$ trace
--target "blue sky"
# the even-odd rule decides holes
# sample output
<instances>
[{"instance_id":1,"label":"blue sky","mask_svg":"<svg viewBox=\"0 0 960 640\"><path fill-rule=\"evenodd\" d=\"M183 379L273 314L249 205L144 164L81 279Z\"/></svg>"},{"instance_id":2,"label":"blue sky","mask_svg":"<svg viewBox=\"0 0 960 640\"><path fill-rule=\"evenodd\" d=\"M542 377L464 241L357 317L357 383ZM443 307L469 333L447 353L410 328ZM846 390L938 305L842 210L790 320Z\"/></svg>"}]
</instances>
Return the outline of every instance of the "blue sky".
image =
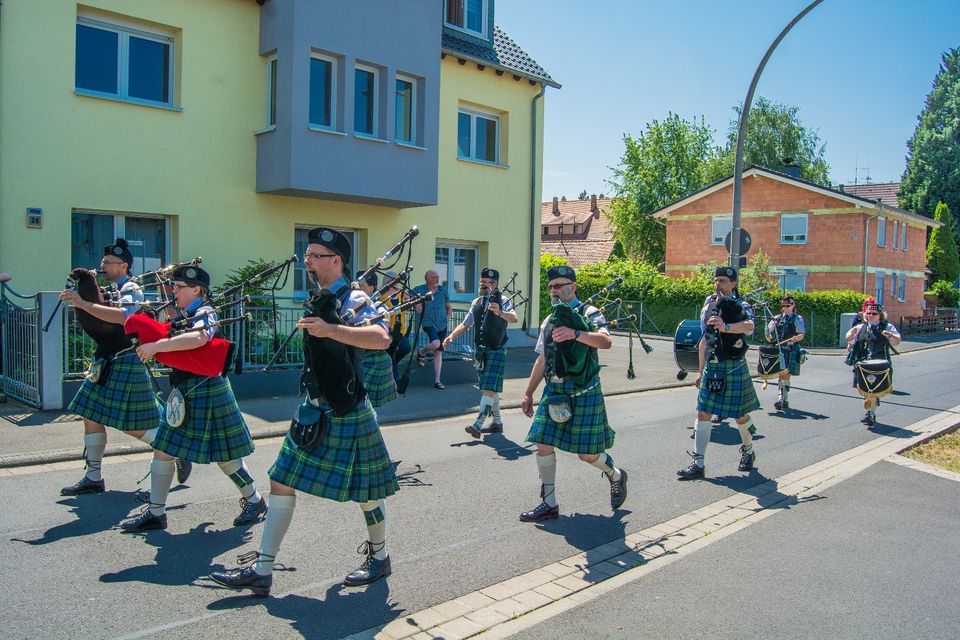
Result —
<instances>
[{"instance_id":1,"label":"blue sky","mask_svg":"<svg viewBox=\"0 0 960 640\"><path fill-rule=\"evenodd\" d=\"M733 105L741 104L757 64L779 31L807 4L809 0L593 0L497 0L496 23L564 86L561 90L548 89L546 99L543 199L563 195L573 199L582 191L611 194L609 167L616 165L623 150L622 134L640 134L651 119L663 119L671 110L690 120L703 115L719 141L725 136ZM946 48L960 47L960 0L826 0L793 28L768 61L756 94L800 108L800 119L819 132L834 183L864 182L868 174L874 182L898 181L905 168L906 146Z\"/></svg>"}]
</instances>

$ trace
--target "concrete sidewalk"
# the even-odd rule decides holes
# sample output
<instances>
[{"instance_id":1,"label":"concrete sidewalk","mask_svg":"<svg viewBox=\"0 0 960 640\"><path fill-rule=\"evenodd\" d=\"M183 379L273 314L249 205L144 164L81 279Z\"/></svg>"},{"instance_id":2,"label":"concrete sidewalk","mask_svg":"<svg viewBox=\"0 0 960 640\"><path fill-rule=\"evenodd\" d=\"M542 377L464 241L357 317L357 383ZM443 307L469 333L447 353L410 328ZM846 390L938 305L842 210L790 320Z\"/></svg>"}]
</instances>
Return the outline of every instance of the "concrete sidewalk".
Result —
<instances>
[{"instance_id":1,"label":"concrete sidewalk","mask_svg":"<svg viewBox=\"0 0 960 640\"><path fill-rule=\"evenodd\" d=\"M66 412L36 411L12 400L0 406L0 468L29 465L80 459L82 451L82 422L78 416ZM479 394L471 360L445 361L442 378L450 382L443 391L432 388L433 372L430 361L424 369L414 366L408 393L378 410L380 424L384 426L463 415L465 424L473 419L472 413L478 410ZM606 396L693 385L694 375L678 382L672 339L661 336L643 336L654 350L647 355L636 338L633 345L634 380L626 377L629 361L629 339L622 335L614 335L614 348L600 353L602 385ZM254 439L274 437L285 433L298 400L295 388L287 395L242 400L240 406ZM536 354L531 347L509 350L501 404L504 409L518 407ZM106 456L121 455L149 450L148 445L111 431ZM958 343L960 337L945 336L904 341L899 348L902 353ZM843 356L845 350L810 349L812 356ZM747 357L752 369L756 364L756 356L752 353Z\"/></svg>"}]
</instances>

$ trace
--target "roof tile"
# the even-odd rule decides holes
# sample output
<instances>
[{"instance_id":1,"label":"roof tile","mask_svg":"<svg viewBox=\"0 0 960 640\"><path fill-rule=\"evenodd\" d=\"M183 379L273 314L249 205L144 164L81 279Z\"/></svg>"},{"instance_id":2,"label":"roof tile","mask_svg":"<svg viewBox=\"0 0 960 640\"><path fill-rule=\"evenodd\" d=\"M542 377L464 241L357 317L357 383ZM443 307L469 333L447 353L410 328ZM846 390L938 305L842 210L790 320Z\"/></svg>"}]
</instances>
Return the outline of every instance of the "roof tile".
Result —
<instances>
[{"instance_id":1,"label":"roof tile","mask_svg":"<svg viewBox=\"0 0 960 640\"><path fill-rule=\"evenodd\" d=\"M442 49L457 54L461 54L474 60L504 69L537 80L554 87L559 88L560 84L555 81L544 68L535 61L498 26L494 26L493 48L458 38L454 35L445 31L442 36Z\"/></svg>"}]
</instances>

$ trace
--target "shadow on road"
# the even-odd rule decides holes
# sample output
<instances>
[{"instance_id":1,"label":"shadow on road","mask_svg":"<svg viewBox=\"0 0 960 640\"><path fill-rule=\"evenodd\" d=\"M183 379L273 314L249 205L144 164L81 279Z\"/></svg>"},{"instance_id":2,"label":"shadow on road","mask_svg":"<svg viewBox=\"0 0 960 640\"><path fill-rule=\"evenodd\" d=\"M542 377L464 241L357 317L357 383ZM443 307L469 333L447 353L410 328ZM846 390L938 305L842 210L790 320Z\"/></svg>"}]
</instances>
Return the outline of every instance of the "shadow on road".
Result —
<instances>
[{"instance_id":1,"label":"shadow on road","mask_svg":"<svg viewBox=\"0 0 960 640\"><path fill-rule=\"evenodd\" d=\"M486 434L482 439L472 439L451 443L450 447L461 447L486 446L494 450L503 460L512 461L533 454L536 445L532 444L523 445L511 440L502 433Z\"/></svg>"},{"instance_id":2,"label":"shadow on road","mask_svg":"<svg viewBox=\"0 0 960 640\"><path fill-rule=\"evenodd\" d=\"M604 515L575 513L568 515L562 515L556 520L536 525L539 530L556 535L562 535L567 543L576 548L585 551L586 560L576 566L585 573L583 579L592 582L600 582L610 577L611 573L602 571L602 567L593 566L618 555L621 560L633 565L643 563L643 558L638 553L634 557L621 555L636 551L625 542L625 526L624 517L631 514L631 511L620 509L612 515Z\"/></svg>"}]
</instances>

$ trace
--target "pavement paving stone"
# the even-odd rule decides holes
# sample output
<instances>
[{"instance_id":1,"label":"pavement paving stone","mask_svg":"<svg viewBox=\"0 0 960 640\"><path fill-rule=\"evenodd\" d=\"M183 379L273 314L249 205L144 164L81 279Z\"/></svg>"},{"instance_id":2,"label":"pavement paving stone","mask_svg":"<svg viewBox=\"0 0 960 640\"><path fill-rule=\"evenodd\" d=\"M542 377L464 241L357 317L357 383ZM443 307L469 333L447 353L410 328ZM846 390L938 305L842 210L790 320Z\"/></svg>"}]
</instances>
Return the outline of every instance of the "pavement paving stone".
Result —
<instances>
[{"instance_id":1,"label":"pavement paving stone","mask_svg":"<svg viewBox=\"0 0 960 640\"><path fill-rule=\"evenodd\" d=\"M609 577L617 575L632 567L626 566L626 563L622 561L620 563L607 561L590 565L589 570L593 573L600 573Z\"/></svg>"},{"instance_id":2,"label":"pavement paving stone","mask_svg":"<svg viewBox=\"0 0 960 640\"><path fill-rule=\"evenodd\" d=\"M560 563L569 567L578 568L588 565L589 559L586 552L582 552L568 558L561 560Z\"/></svg>"},{"instance_id":3,"label":"pavement paving stone","mask_svg":"<svg viewBox=\"0 0 960 640\"><path fill-rule=\"evenodd\" d=\"M394 620L386 625L374 636L375 640L402 640L411 637L418 633L422 633L422 629L408 620L406 616Z\"/></svg>"},{"instance_id":4,"label":"pavement paving stone","mask_svg":"<svg viewBox=\"0 0 960 640\"><path fill-rule=\"evenodd\" d=\"M576 569L558 562L542 567L543 570L556 576L557 578L566 576L572 574Z\"/></svg>"},{"instance_id":5,"label":"pavement paving stone","mask_svg":"<svg viewBox=\"0 0 960 640\"><path fill-rule=\"evenodd\" d=\"M464 617L458 617L438 626L446 638L467 638L478 633L484 629L480 624Z\"/></svg>"},{"instance_id":6,"label":"pavement paving stone","mask_svg":"<svg viewBox=\"0 0 960 640\"><path fill-rule=\"evenodd\" d=\"M432 608L429 608L407 616L410 621L411 621L422 630L428 631L434 627L448 620L447 618Z\"/></svg>"},{"instance_id":7,"label":"pavement paving stone","mask_svg":"<svg viewBox=\"0 0 960 640\"><path fill-rule=\"evenodd\" d=\"M459 597L455 600L468 608L469 611L475 611L490 605L496 601L494 599L478 591L475 591Z\"/></svg>"},{"instance_id":8,"label":"pavement paving stone","mask_svg":"<svg viewBox=\"0 0 960 640\"><path fill-rule=\"evenodd\" d=\"M471 612L465 616L485 628L494 626L508 620L512 617L498 611L493 604Z\"/></svg>"},{"instance_id":9,"label":"pavement paving stone","mask_svg":"<svg viewBox=\"0 0 960 640\"><path fill-rule=\"evenodd\" d=\"M481 593L497 601L502 601L507 599L519 591L519 589L508 587L503 583L498 583L480 590Z\"/></svg>"},{"instance_id":10,"label":"pavement paving stone","mask_svg":"<svg viewBox=\"0 0 960 640\"><path fill-rule=\"evenodd\" d=\"M541 569L536 569L532 571L521 575L519 577L529 581L531 589L542 585L552 581L556 577L548 572Z\"/></svg>"},{"instance_id":11,"label":"pavement paving stone","mask_svg":"<svg viewBox=\"0 0 960 640\"><path fill-rule=\"evenodd\" d=\"M447 619L451 620L464 615L474 610L456 600L452 600L434 606L433 609L438 613Z\"/></svg>"},{"instance_id":12,"label":"pavement paving stone","mask_svg":"<svg viewBox=\"0 0 960 640\"><path fill-rule=\"evenodd\" d=\"M521 603L522 605L527 606L532 610L546 605L553 601L552 599L531 589L520 593L511 598Z\"/></svg>"},{"instance_id":13,"label":"pavement paving stone","mask_svg":"<svg viewBox=\"0 0 960 640\"><path fill-rule=\"evenodd\" d=\"M553 582L550 582L535 588L534 591L554 600L563 598L574 592Z\"/></svg>"},{"instance_id":14,"label":"pavement paving stone","mask_svg":"<svg viewBox=\"0 0 960 640\"><path fill-rule=\"evenodd\" d=\"M581 571L558 579L554 581L557 584L570 590L575 592L591 586L595 582L585 579L586 574Z\"/></svg>"},{"instance_id":15,"label":"pavement paving stone","mask_svg":"<svg viewBox=\"0 0 960 640\"><path fill-rule=\"evenodd\" d=\"M492 605L494 609L509 618L513 618L523 614L528 610L525 606L516 600L510 598L496 602L498 603Z\"/></svg>"},{"instance_id":16,"label":"pavement paving stone","mask_svg":"<svg viewBox=\"0 0 960 640\"><path fill-rule=\"evenodd\" d=\"M435 636L434 635L424 631L422 631L412 636L410 636L410 640L434 640Z\"/></svg>"}]
</instances>

